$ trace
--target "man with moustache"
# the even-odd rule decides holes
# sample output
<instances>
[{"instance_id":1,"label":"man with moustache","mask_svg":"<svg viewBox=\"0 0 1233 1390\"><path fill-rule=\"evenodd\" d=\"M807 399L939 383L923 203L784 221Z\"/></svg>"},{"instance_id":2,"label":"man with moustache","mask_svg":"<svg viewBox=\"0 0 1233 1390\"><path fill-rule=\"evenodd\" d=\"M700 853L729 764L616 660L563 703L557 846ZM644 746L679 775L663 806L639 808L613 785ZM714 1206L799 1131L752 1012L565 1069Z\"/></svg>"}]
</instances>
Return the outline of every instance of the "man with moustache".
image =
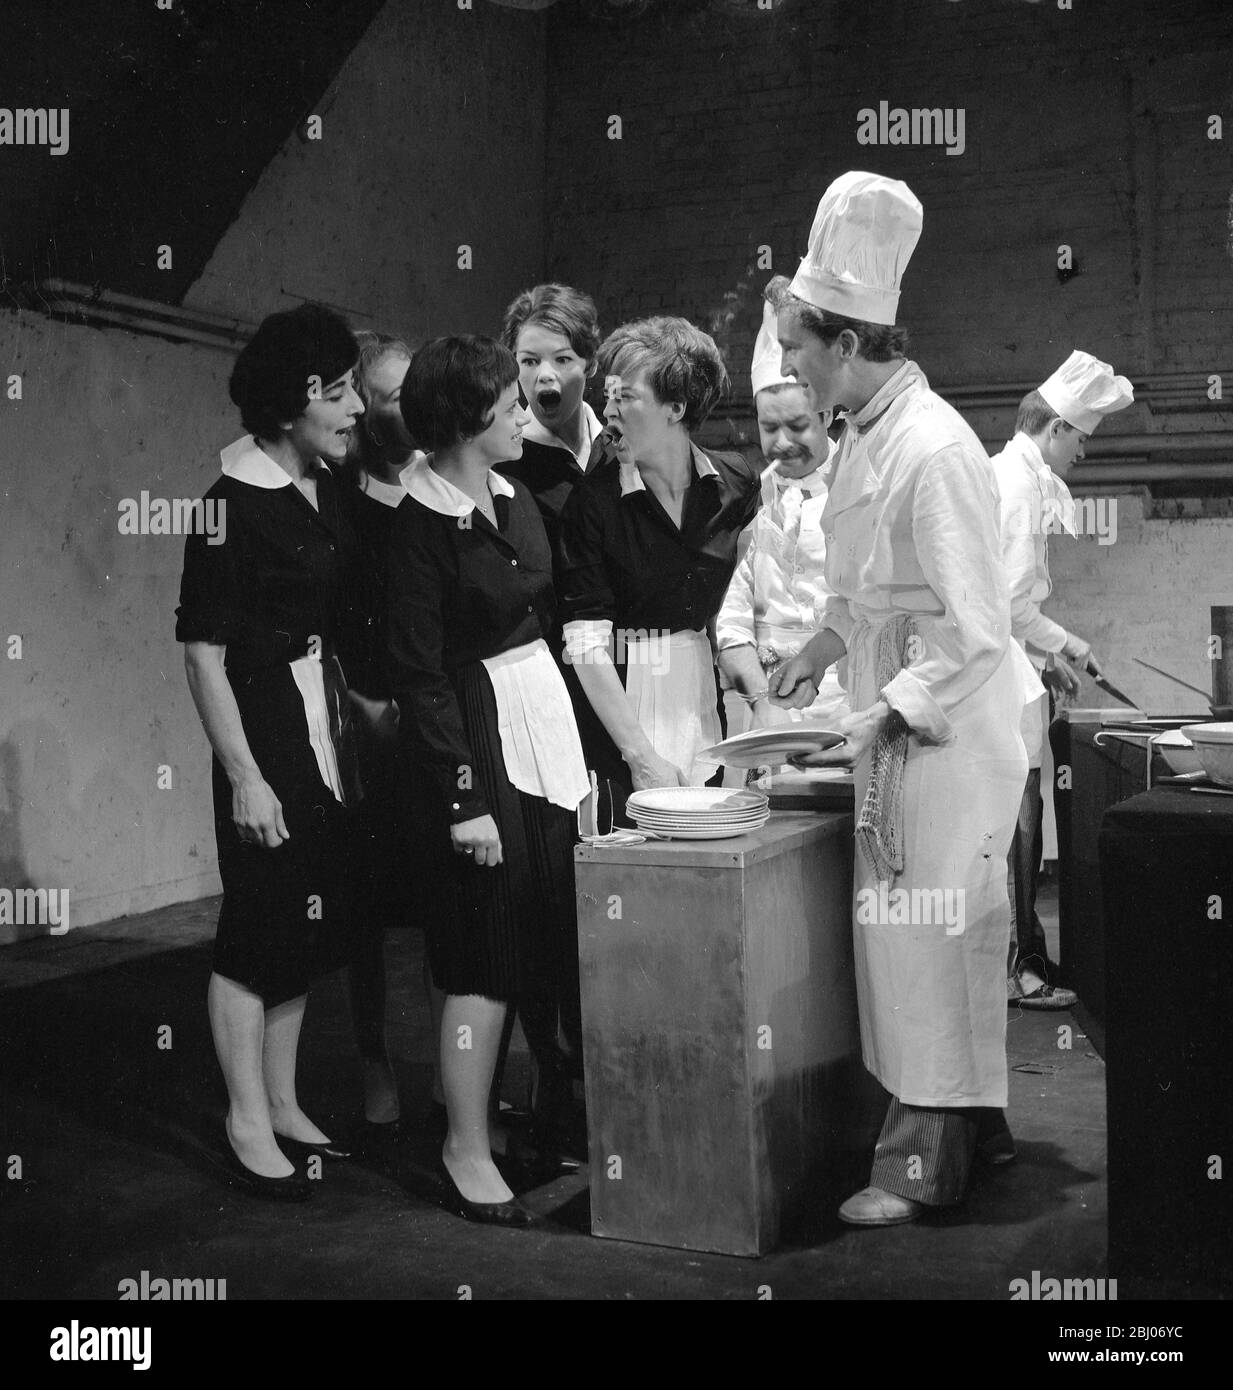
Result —
<instances>
[{"instance_id":1,"label":"man with moustache","mask_svg":"<svg viewBox=\"0 0 1233 1390\"><path fill-rule=\"evenodd\" d=\"M819 521L826 502L832 447L826 428L830 412L818 413L803 386L780 373L781 352L775 329L775 311L768 302L754 348L751 376L760 443L770 467L764 477L761 508L749 528L747 549L730 584L717 621L718 664L723 675L749 708L749 718L729 734L789 722L793 716L770 702L768 679L809 640L816 630L829 593L824 580L825 544ZM840 718L851 711L836 667L829 668L806 715L821 721Z\"/></svg>"},{"instance_id":2,"label":"man with moustache","mask_svg":"<svg viewBox=\"0 0 1233 1390\"><path fill-rule=\"evenodd\" d=\"M559 537L561 513L575 486L586 476L603 425L583 397L587 381L594 375L600 335L595 305L589 295L569 286L549 282L525 291L512 300L505 313L502 338L518 362L520 387L532 417L522 431L522 458L499 465L496 471L527 486L538 506L552 551L555 588L560 599ZM576 939L560 941L558 957L534 975L543 985L534 997L522 998L518 1009L534 1062L531 1101L533 1133L539 1146L575 1164L586 1159L585 1113L581 1100L581 1016ZM585 745L599 726L572 666L563 661L563 640L558 626L547 640L566 683Z\"/></svg>"}]
</instances>

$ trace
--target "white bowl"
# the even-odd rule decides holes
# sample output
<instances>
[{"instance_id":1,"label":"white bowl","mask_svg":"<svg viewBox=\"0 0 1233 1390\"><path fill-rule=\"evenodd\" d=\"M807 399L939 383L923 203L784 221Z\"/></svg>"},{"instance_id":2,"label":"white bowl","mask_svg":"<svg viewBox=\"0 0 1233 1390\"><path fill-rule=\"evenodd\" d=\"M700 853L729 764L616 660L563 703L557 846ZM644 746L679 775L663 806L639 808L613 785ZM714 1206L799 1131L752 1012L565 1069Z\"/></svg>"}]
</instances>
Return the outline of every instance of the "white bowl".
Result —
<instances>
[{"instance_id":1,"label":"white bowl","mask_svg":"<svg viewBox=\"0 0 1233 1390\"><path fill-rule=\"evenodd\" d=\"M1161 753L1173 774L1180 775L1204 771L1203 764L1191 741L1178 729L1155 736L1152 743Z\"/></svg>"},{"instance_id":2,"label":"white bowl","mask_svg":"<svg viewBox=\"0 0 1233 1390\"><path fill-rule=\"evenodd\" d=\"M1233 724L1227 723L1186 725L1181 732L1190 739L1204 771L1211 780L1221 786L1233 787Z\"/></svg>"}]
</instances>

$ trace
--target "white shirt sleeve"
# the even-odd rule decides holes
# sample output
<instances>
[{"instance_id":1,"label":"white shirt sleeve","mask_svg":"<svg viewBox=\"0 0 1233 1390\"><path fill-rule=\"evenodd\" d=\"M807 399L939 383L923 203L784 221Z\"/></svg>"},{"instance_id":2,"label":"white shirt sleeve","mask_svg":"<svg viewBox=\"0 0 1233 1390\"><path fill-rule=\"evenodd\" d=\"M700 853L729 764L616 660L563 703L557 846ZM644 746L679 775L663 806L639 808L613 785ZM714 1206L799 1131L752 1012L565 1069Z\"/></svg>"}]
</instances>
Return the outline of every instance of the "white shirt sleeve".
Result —
<instances>
[{"instance_id":1,"label":"white shirt sleeve","mask_svg":"<svg viewBox=\"0 0 1233 1390\"><path fill-rule=\"evenodd\" d=\"M1045 652L1061 652L1067 638L1066 629L1043 614L1031 594L1039 579L1048 582L1048 574L1038 574L1038 529L1043 513L1042 507L1033 505L1037 482L1025 470L1016 467L1000 470L998 481L1001 493L1000 538L1010 595L1013 634L1020 642Z\"/></svg>"},{"instance_id":2,"label":"white shirt sleeve","mask_svg":"<svg viewBox=\"0 0 1233 1390\"><path fill-rule=\"evenodd\" d=\"M732 577L716 621L716 646L718 651L741 645L756 645L754 603L754 562L758 545L755 522L749 529L749 544Z\"/></svg>"},{"instance_id":3,"label":"white shirt sleeve","mask_svg":"<svg viewBox=\"0 0 1233 1390\"><path fill-rule=\"evenodd\" d=\"M940 615L920 614L916 620L922 650L887 684L882 694L925 742L946 743L954 736L946 713L981 687L1003 661L1010 638L1010 611L1006 575L1000 558L995 492L990 486L989 461L956 444L941 449L922 469L913 499L912 532L919 565L928 583L945 608Z\"/></svg>"}]
</instances>

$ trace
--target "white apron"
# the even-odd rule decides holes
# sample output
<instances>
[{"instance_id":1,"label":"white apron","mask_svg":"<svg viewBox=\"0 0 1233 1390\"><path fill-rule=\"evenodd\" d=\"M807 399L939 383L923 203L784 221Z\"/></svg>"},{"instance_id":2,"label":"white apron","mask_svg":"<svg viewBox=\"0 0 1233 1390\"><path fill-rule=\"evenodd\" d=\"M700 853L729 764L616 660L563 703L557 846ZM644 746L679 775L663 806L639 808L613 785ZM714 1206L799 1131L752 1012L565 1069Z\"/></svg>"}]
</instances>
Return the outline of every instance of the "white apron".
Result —
<instances>
[{"instance_id":1,"label":"white apron","mask_svg":"<svg viewBox=\"0 0 1233 1390\"><path fill-rule=\"evenodd\" d=\"M1003 1106L1007 1105L1005 965L1009 934L1007 858L1027 770L1027 759L1014 710L1022 708L1022 651L1012 642L1000 667L979 692L948 713L956 740L946 745L928 745L910 738L903 783L904 872L890 886L897 890L961 889L961 933L935 921L901 925L892 912L876 923L861 923L861 890L877 893L877 879L865 855L856 851L854 881L854 942L863 1061L884 1087L905 1103L924 1106ZM877 624L862 620L853 627L848 652L849 690L853 710L863 710L878 700L876 673ZM856 806L863 803L872 759L872 749L854 767Z\"/></svg>"},{"instance_id":2,"label":"white apron","mask_svg":"<svg viewBox=\"0 0 1233 1390\"><path fill-rule=\"evenodd\" d=\"M720 741L723 736L718 715L713 653L707 634L690 629L665 635L626 639L626 691L636 719L657 754L683 771L689 785L702 785L715 774L718 764L698 758L700 751Z\"/></svg>"},{"instance_id":3,"label":"white apron","mask_svg":"<svg viewBox=\"0 0 1233 1390\"><path fill-rule=\"evenodd\" d=\"M494 691L504 766L510 782L518 789L574 812L591 789L568 691L543 638L482 660Z\"/></svg>"}]
</instances>

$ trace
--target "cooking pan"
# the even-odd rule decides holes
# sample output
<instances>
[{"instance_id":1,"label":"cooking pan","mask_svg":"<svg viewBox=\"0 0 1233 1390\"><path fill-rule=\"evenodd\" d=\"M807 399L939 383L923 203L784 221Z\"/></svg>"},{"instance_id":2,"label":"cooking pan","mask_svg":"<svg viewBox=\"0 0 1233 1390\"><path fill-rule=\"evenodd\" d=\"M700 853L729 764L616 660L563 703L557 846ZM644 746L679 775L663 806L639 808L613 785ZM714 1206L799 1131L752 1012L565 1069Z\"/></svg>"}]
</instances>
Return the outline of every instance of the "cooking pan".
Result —
<instances>
[{"instance_id":1,"label":"cooking pan","mask_svg":"<svg viewBox=\"0 0 1233 1390\"><path fill-rule=\"evenodd\" d=\"M1207 701L1209 693L1135 656L1136 663L1203 697ZM1209 700L1208 705L1214 719L1218 721L1233 721L1233 706L1225 705L1212 705Z\"/></svg>"}]
</instances>

